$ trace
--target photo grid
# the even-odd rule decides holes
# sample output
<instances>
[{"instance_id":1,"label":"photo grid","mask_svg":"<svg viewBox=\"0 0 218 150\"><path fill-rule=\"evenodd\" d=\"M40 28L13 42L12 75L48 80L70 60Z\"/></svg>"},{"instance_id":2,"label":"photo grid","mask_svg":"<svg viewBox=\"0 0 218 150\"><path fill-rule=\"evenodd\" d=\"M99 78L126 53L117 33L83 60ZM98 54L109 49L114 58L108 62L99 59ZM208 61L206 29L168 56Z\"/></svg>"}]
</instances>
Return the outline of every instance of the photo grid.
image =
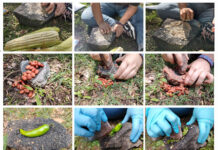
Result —
<instances>
[{"instance_id":1,"label":"photo grid","mask_svg":"<svg viewBox=\"0 0 218 150\"><path fill-rule=\"evenodd\" d=\"M2 150L97 150L204 150L211 150L216 149L215 139L215 125L216 91L215 76L216 72L215 63L216 52L215 47L215 9L217 5L215 1L151 1L140 0L136 1L112 0L82 1L78 0L72 1L10 1L4 0L0 5L3 10L1 21L3 34L0 38L2 42L1 57L1 91L2 102L0 111L2 116L1 122L2 128L1 140Z\"/></svg>"}]
</instances>

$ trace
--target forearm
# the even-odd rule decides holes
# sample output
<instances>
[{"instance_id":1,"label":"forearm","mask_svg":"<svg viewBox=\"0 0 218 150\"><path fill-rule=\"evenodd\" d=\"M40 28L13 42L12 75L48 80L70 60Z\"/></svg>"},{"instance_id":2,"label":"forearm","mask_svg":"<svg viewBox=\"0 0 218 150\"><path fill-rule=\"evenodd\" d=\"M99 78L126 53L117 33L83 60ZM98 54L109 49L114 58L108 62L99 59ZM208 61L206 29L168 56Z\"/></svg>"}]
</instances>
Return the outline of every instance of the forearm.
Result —
<instances>
[{"instance_id":1,"label":"forearm","mask_svg":"<svg viewBox=\"0 0 218 150\"><path fill-rule=\"evenodd\" d=\"M183 8L187 8L187 3L178 3L178 6L181 10Z\"/></svg>"},{"instance_id":2,"label":"forearm","mask_svg":"<svg viewBox=\"0 0 218 150\"><path fill-rule=\"evenodd\" d=\"M98 25L99 25L103 22L104 22L101 10L100 3L91 3L92 12L95 19Z\"/></svg>"},{"instance_id":3,"label":"forearm","mask_svg":"<svg viewBox=\"0 0 218 150\"><path fill-rule=\"evenodd\" d=\"M139 7L130 5L127 9L126 11L119 21L121 24L125 24L136 12L138 8Z\"/></svg>"}]
</instances>

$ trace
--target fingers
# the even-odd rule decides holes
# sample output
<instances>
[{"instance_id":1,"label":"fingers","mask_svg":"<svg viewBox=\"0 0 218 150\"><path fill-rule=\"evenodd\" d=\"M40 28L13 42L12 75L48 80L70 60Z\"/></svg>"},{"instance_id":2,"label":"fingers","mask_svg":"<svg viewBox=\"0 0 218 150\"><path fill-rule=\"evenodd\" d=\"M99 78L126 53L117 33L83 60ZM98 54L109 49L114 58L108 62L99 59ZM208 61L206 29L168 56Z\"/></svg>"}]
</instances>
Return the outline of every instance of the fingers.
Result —
<instances>
[{"instance_id":1,"label":"fingers","mask_svg":"<svg viewBox=\"0 0 218 150\"><path fill-rule=\"evenodd\" d=\"M129 119L130 117L128 113L126 113L126 114L123 120L122 119L122 124L126 123Z\"/></svg>"},{"instance_id":2,"label":"fingers","mask_svg":"<svg viewBox=\"0 0 218 150\"><path fill-rule=\"evenodd\" d=\"M137 74L137 71L135 69L133 70L124 78L125 80L129 79L133 77Z\"/></svg>"},{"instance_id":3,"label":"fingers","mask_svg":"<svg viewBox=\"0 0 218 150\"><path fill-rule=\"evenodd\" d=\"M94 136L94 133L87 130L76 125L75 126L75 135L85 137L90 137Z\"/></svg>"},{"instance_id":4,"label":"fingers","mask_svg":"<svg viewBox=\"0 0 218 150\"><path fill-rule=\"evenodd\" d=\"M164 54L162 55L163 59L167 62L170 62L171 64L175 64L174 59L174 58L173 54Z\"/></svg>"},{"instance_id":5,"label":"fingers","mask_svg":"<svg viewBox=\"0 0 218 150\"><path fill-rule=\"evenodd\" d=\"M108 120L108 119L103 109L101 107L100 109L101 119L103 122L107 122Z\"/></svg>"},{"instance_id":6,"label":"fingers","mask_svg":"<svg viewBox=\"0 0 218 150\"><path fill-rule=\"evenodd\" d=\"M154 137L154 138L162 136L164 136L164 133L161 129L157 124L153 124L155 125L151 125L153 126L149 129L147 129L148 134L150 137Z\"/></svg>"},{"instance_id":7,"label":"fingers","mask_svg":"<svg viewBox=\"0 0 218 150\"><path fill-rule=\"evenodd\" d=\"M186 125L190 125L194 123L196 119L194 115L193 114L191 118L186 124Z\"/></svg>"},{"instance_id":8,"label":"fingers","mask_svg":"<svg viewBox=\"0 0 218 150\"><path fill-rule=\"evenodd\" d=\"M176 60L176 62L178 66L182 66L183 64L183 54L175 54Z\"/></svg>"},{"instance_id":9,"label":"fingers","mask_svg":"<svg viewBox=\"0 0 218 150\"><path fill-rule=\"evenodd\" d=\"M63 14L65 12L66 8L64 3L58 3L57 6L55 13L55 16L59 16Z\"/></svg>"},{"instance_id":10,"label":"fingers","mask_svg":"<svg viewBox=\"0 0 218 150\"><path fill-rule=\"evenodd\" d=\"M183 21L185 21L186 15L184 12L183 8L180 12L180 19Z\"/></svg>"},{"instance_id":11,"label":"fingers","mask_svg":"<svg viewBox=\"0 0 218 150\"><path fill-rule=\"evenodd\" d=\"M101 58L99 54L90 54L91 58L98 61L101 61Z\"/></svg>"},{"instance_id":12,"label":"fingers","mask_svg":"<svg viewBox=\"0 0 218 150\"><path fill-rule=\"evenodd\" d=\"M196 86L200 86L204 81L206 77L207 73L208 72L202 72L199 76L197 82L196 81Z\"/></svg>"},{"instance_id":13,"label":"fingers","mask_svg":"<svg viewBox=\"0 0 218 150\"><path fill-rule=\"evenodd\" d=\"M114 77L115 78L119 79L120 76L124 71L127 67L128 66L126 62L124 60L119 67L119 68L115 74Z\"/></svg>"},{"instance_id":14,"label":"fingers","mask_svg":"<svg viewBox=\"0 0 218 150\"><path fill-rule=\"evenodd\" d=\"M173 113L169 113L166 117L166 118L171 124L175 133L178 134L179 132L179 127L181 127L181 125L180 118L178 117Z\"/></svg>"},{"instance_id":15,"label":"fingers","mask_svg":"<svg viewBox=\"0 0 218 150\"><path fill-rule=\"evenodd\" d=\"M130 140L134 143L137 142L137 141L142 133L143 131L143 124L141 119L136 119L138 120L133 121L133 126L135 121L136 123L135 122L135 126L132 127L132 131L130 136ZM134 133L133 130L137 131ZM137 128L136 130L134 129Z\"/></svg>"},{"instance_id":16,"label":"fingers","mask_svg":"<svg viewBox=\"0 0 218 150\"><path fill-rule=\"evenodd\" d=\"M209 72L206 74L206 78L208 78L203 82L209 84L213 82L214 78L214 76L210 73Z\"/></svg>"},{"instance_id":17,"label":"fingers","mask_svg":"<svg viewBox=\"0 0 218 150\"><path fill-rule=\"evenodd\" d=\"M208 123L198 121L200 122L198 122L199 126L199 130L198 143L203 144L206 140L208 137L210 130L211 127L210 126Z\"/></svg>"},{"instance_id":18,"label":"fingers","mask_svg":"<svg viewBox=\"0 0 218 150\"><path fill-rule=\"evenodd\" d=\"M185 85L189 85L191 81L190 82L191 78L191 77L194 72L194 70L191 66L190 64L188 67L189 69L190 67L190 69L186 75L184 83Z\"/></svg>"},{"instance_id":19,"label":"fingers","mask_svg":"<svg viewBox=\"0 0 218 150\"><path fill-rule=\"evenodd\" d=\"M90 132L95 132L97 128L97 126L95 122L94 123L93 119L85 115L82 115L81 113L80 118L82 118L77 120L77 124L81 127L87 127Z\"/></svg>"},{"instance_id":20,"label":"fingers","mask_svg":"<svg viewBox=\"0 0 218 150\"><path fill-rule=\"evenodd\" d=\"M134 138L135 138L138 133L140 126L140 121L141 117L140 119L136 118L137 119L133 118L131 119L133 119L132 122L132 129L130 137L131 142Z\"/></svg>"},{"instance_id":21,"label":"fingers","mask_svg":"<svg viewBox=\"0 0 218 150\"><path fill-rule=\"evenodd\" d=\"M165 120L159 120L157 123L160 128L161 128L165 135L169 137L172 131L171 125L170 125L168 121L164 119Z\"/></svg>"},{"instance_id":22,"label":"fingers","mask_svg":"<svg viewBox=\"0 0 218 150\"><path fill-rule=\"evenodd\" d=\"M116 58L116 62L120 62L123 61L126 55L125 55L121 57L120 56L117 60Z\"/></svg>"},{"instance_id":23,"label":"fingers","mask_svg":"<svg viewBox=\"0 0 218 150\"><path fill-rule=\"evenodd\" d=\"M50 3L50 5L46 8L46 12L49 14L52 13L53 9L54 11L55 4L54 3Z\"/></svg>"}]
</instances>

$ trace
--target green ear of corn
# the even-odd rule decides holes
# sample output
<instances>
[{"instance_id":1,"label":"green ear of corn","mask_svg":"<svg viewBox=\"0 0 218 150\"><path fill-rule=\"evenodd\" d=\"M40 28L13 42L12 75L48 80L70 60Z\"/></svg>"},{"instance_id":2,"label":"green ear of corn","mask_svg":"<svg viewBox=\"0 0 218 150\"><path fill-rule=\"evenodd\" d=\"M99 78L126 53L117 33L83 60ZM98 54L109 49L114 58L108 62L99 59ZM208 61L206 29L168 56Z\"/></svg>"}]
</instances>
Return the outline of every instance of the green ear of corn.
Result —
<instances>
[{"instance_id":1,"label":"green ear of corn","mask_svg":"<svg viewBox=\"0 0 218 150\"><path fill-rule=\"evenodd\" d=\"M30 34L25 35L21 37L17 38L7 42L5 45L4 50L12 51L21 50L30 50L36 48L45 48L53 46L61 43L61 41L59 37L59 35L57 31L42 31L42 28L41 31Z\"/></svg>"},{"instance_id":2,"label":"green ear of corn","mask_svg":"<svg viewBox=\"0 0 218 150\"><path fill-rule=\"evenodd\" d=\"M55 45L55 46L43 49L40 50L45 51L72 51L72 36L70 37L58 45Z\"/></svg>"},{"instance_id":3,"label":"green ear of corn","mask_svg":"<svg viewBox=\"0 0 218 150\"><path fill-rule=\"evenodd\" d=\"M30 33L25 34L28 35L42 32L49 31L53 31L60 32L60 29L57 27L46 27L32 32Z\"/></svg>"}]
</instances>

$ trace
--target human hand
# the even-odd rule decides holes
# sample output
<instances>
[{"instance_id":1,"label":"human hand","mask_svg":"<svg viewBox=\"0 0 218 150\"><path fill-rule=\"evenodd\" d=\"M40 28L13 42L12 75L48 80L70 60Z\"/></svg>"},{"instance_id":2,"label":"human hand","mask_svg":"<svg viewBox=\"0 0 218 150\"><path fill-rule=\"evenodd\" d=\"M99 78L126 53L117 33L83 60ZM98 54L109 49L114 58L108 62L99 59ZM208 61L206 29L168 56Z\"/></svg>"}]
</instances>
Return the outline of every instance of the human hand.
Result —
<instances>
[{"instance_id":1,"label":"human hand","mask_svg":"<svg viewBox=\"0 0 218 150\"><path fill-rule=\"evenodd\" d=\"M107 34L111 32L111 26L107 23L103 21L103 23L102 21L99 25L100 32L103 34Z\"/></svg>"},{"instance_id":2,"label":"human hand","mask_svg":"<svg viewBox=\"0 0 218 150\"><path fill-rule=\"evenodd\" d=\"M55 16L59 16L63 14L64 14L64 13L66 10L65 4L63 3L41 3L42 8L43 7L46 7L45 11L49 14L52 13L55 8L55 5L57 5L55 12Z\"/></svg>"},{"instance_id":3,"label":"human hand","mask_svg":"<svg viewBox=\"0 0 218 150\"><path fill-rule=\"evenodd\" d=\"M165 136L165 135L169 137L171 134L173 128L173 130L177 135L179 132L179 127L181 127L181 125L180 118L168 108L146 108L147 124L147 132L150 137L156 138L161 136Z\"/></svg>"},{"instance_id":4,"label":"human hand","mask_svg":"<svg viewBox=\"0 0 218 150\"><path fill-rule=\"evenodd\" d=\"M193 20L194 16L194 11L190 8L181 8L180 11L180 17L182 21L189 21Z\"/></svg>"},{"instance_id":5,"label":"human hand","mask_svg":"<svg viewBox=\"0 0 218 150\"><path fill-rule=\"evenodd\" d=\"M102 108L75 108L74 116L75 118L75 125L74 123L75 129L75 135L79 136L90 137L95 135L93 134L97 131L100 131L101 127L101 121L106 122L108 120L106 115Z\"/></svg>"},{"instance_id":6,"label":"human hand","mask_svg":"<svg viewBox=\"0 0 218 150\"><path fill-rule=\"evenodd\" d=\"M189 70L186 74L184 82L185 85L189 85L190 86L194 84L194 82L196 86L198 86L202 84L203 83L208 83L208 84L213 82L213 76L210 72L210 64L205 60L201 58L199 58L193 62L188 66Z\"/></svg>"},{"instance_id":7,"label":"human hand","mask_svg":"<svg viewBox=\"0 0 218 150\"><path fill-rule=\"evenodd\" d=\"M122 25L118 24L116 24L113 26L113 30L112 31L116 33L116 37L118 37L122 34L124 30Z\"/></svg>"},{"instance_id":8,"label":"human hand","mask_svg":"<svg viewBox=\"0 0 218 150\"><path fill-rule=\"evenodd\" d=\"M187 122L187 125L191 125L192 124L197 120L198 122L199 130L198 143L199 143L203 144L206 140L208 137L210 131L213 126L214 122L214 109L212 108L194 108L192 116L189 122Z\"/></svg>"},{"instance_id":9,"label":"human hand","mask_svg":"<svg viewBox=\"0 0 218 150\"><path fill-rule=\"evenodd\" d=\"M212 22L213 26L212 28L212 32L215 32L215 17Z\"/></svg>"},{"instance_id":10,"label":"human hand","mask_svg":"<svg viewBox=\"0 0 218 150\"><path fill-rule=\"evenodd\" d=\"M119 79L124 79L126 80L135 76L142 63L142 59L143 60L141 56L139 55L141 54L127 54L117 59L116 62L122 62L114 76L114 78Z\"/></svg>"},{"instance_id":11,"label":"human hand","mask_svg":"<svg viewBox=\"0 0 218 150\"><path fill-rule=\"evenodd\" d=\"M183 61L184 63L183 59L183 55L185 55L186 58L189 59L188 55L186 54L162 54L162 58L167 62L171 63L172 64L177 64L179 66L183 66Z\"/></svg>"},{"instance_id":12,"label":"human hand","mask_svg":"<svg viewBox=\"0 0 218 150\"><path fill-rule=\"evenodd\" d=\"M130 137L130 139L133 143L137 142L137 141L142 133L143 131L143 109L141 108L128 108L125 116L122 122L122 124L126 123L131 117L132 121L132 129Z\"/></svg>"}]
</instances>

